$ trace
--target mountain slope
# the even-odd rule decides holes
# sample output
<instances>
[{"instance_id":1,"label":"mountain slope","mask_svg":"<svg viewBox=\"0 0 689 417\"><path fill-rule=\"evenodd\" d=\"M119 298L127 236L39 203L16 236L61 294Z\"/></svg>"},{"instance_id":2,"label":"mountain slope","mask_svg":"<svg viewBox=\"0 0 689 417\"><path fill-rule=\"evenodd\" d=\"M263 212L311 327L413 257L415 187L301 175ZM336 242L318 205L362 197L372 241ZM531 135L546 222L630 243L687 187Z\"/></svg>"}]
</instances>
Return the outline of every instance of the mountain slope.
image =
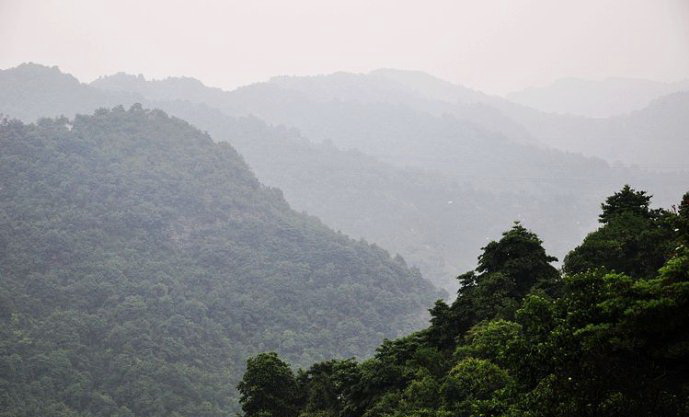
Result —
<instances>
[{"instance_id":1,"label":"mountain slope","mask_svg":"<svg viewBox=\"0 0 689 417\"><path fill-rule=\"evenodd\" d=\"M13 410L13 415L229 415L236 409L234 388L246 357L254 351L277 350L301 363L334 355L347 356L368 354L379 341L419 327L425 320L425 305L441 295L400 259L392 260L384 250L333 232L314 219L291 211L278 190L262 186L230 145L219 144L181 120L136 106L129 109L100 110L93 116L40 121L37 126L5 121L0 128L0 303L2 326L0 350L2 409Z\"/></svg>"},{"instance_id":2,"label":"mountain slope","mask_svg":"<svg viewBox=\"0 0 689 417\"><path fill-rule=\"evenodd\" d=\"M355 151L343 151L329 143L317 144L304 138L294 129L272 127L257 119L232 117L206 104L192 104L201 97L222 106L216 100L229 94L187 79L169 79L165 81L147 82L143 78L121 75L100 80L128 92L95 92L124 98L125 106L137 101L148 107L160 108L210 132L216 140L229 141L244 157L263 183L281 188L292 206L321 218L325 223L354 237L363 237L378 244L394 253L399 253L436 284L451 291L456 289L455 271L471 266L490 232L497 233L516 218L534 224L536 229L551 240L551 249L560 254L583 236L589 224L574 221L566 225L552 226L557 222L556 213L549 209L549 197L523 196L513 192L498 193L494 190L481 190L449 177L420 170L395 167ZM57 106L43 116L81 113L85 110L75 93L86 87L66 74L54 89L48 81L44 81L42 90L47 97L63 95ZM16 95L0 95L0 112L15 109L13 115L30 122L34 107L30 101L18 101ZM562 196L571 218L584 218L584 213L595 211L596 202ZM21 75L28 67L22 66L0 73L0 78L11 74L18 87L27 77ZM53 78L53 69L44 68L46 80ZM56 88L70 81L72 88ZM104 106L114 98L105 95ZM422 116L433 122L433 116Z\"/></svg>"},{"instance_id":3,"label":"mountain slope","mask_svg":"<svg viewBox=\"0 0 689 417\"><path fill-rule=\"evenodd\" d=\"M360 150L385 162L402 167L409 166L438 172L457 180L493 190L511 191L515 189L548 195L576 183L577 193L594 191L597 195L590 201L596 201L625 182L655 175L638 170L612 169L599 159L558 151L557 148L593 155L611 156L607 149L620 147L622 141L634 132L622 131L618 137L596 133L595 124L609 122L579 117L551 115L440 80L423 73L380 69L369 74L340 73L311 77L277 77L267 83L260 83L223 93L215 88L203 92L200 84L176 99L204 103L227 114L242 115L252 114L269 122L299 129L304 136L316 142L330 140L339 148ZM143 94L152 99L169 96L179 83L190 84L181 79L169 79L145 84L133 77L120 76L99 78L93 85L114 92ZM639 132L657 131L660 120L649 120L633 115L627 124L639 126ZM630 154L650 159L648 148L627 140L625 158L632 160ZM676 189L667 192L652 182L648 185L660 191L662 203L668 203ZM678 150L678 143L667 140L669 149ZM553 150L537 143L555 144ZM544 194L544 186L552 189ZM576 141L580 146L569 146ZM679 121L670 126L682 125Z\"/></svg>"},{"instance_id":4,"label":"mountain slope","mask_svg":"<svg viewBox=\"0 0 689 417\"><path fill-rule=\"evenodd\" d=\"M81 83L73 76L63 73L56 67L47 67L39 64L27 63L10 69L0 70L0 90L2 94L2 99L0 105L0 113L11 117L33 121L41 117L50 117L62 115L72 116L76 113L90 113L98 107L113 107L117 105L136 102L137 96L124 92L103 92Z\"/></svg>"},{"instance_id":5,"label":"mountain slope","mask_svg":"<svg viewBox=\"0 0 689 417\"><path fill-rule=\"evenodd\" d=\"M474 109L474 111L451 112L461 117L466 117L488 130L496 122L496 117L485 118L486 111L496 112L528 133L516 135L503 128L499 132L512 140L530 143L540 143L556 149L604 159L609 163L638 165L650 170L664 172L676 172L686 178L689 167L684 156L689 145L689 136L686 129L688 117L686 113L689 84L683 82L642 87L632 80L630 85L623 81L617 89L623 88L627 93L611 93L615 101L622 100L627 114L620 114L604 119L565 114L547 113L494 96L467 93L466 88L436 79L428 75L402 71L385 72L387 77L406 82L406 87L412 89L424 86L423 90L419 89L419 94L434 97L438 100L464 102L463 109ZM625 97L644 89L649 90L644 99L630 102ZM572 101L562 99L564 107ZM510 123L500 123L502 127Z\"/></svg>"},{"instance_id":6,"label":"mountain slope","mask_svg":"<svg viewBox=\"0 0 689 417\"><path fill-rule=\"evenodd\" d=\"M561 257L589 231L600 199L626 182L657 190L656 200L669 205L683 183L680 177L657 176L643 171L609 167L601 161L516 143L505 137L453 117L441 117L442 109L454 106L449 100L491 98L421 74L387 70L365 75L340 73L325 77L287 77L230 92L206 87L196 80L172 78L155 82L121 74L92 83L108 90L108 94L123 94L150 107L158 107L209 132L215 140L229 142L241 153L263 183L281 188L292 207L320 217L326 224L354 237L362 237L402 256L436 284L453 292L456 288L455 271L469 268L489 235L498 233L515 220L523 221L544 237L551 252ZM237 118L227 114L282 115L286 127L272 127L255 118ZM291 127L292 122L313 128L312 133L328 132L317 139L331 138L318 144ZM65 91L64 106L55 109L53 114L72 114L72 97ZM411 77L416 89L431 87L420 99L401 83ZM357 151L342 151L346 146L360 148L380 156L375 158ZM436 103L438 112L420 110L428 103ZM12 98L0 96L0 113ZM378 82L382 76L397 77L392 81Z\"/></svg>"},{"instance_id":7,"label":"mountain slope","mask_svg":"<svg viewBox=\"0 0 689 417\"><path fill-rule=\"evenodd\" d=\"M313 140L331 139L341 146L362 149L387 138L391 134L410 131L404 124L411 113L415 124L429 123L419 117L419 113L441 119L443 115L450 115L459 121L454 131L458 141L475 136L481 139L496 134L514 142L556 149L604 159L609 163L634 164L661 171L689 169L680 157L689 141L686 131L685 103L678 99L689 86L685 83L645 83L639 80L610 80L601 86L585 83L592 96L607 95L612 101L625 106L624 113L603 119L566 114L547 113L518 103L453 84L421 72L384 69L365 74L337 73L329 75L308 77L276 77L265 83L254 84L229 92L205 87L197 81L183 78L149 81L121 74L97 80L91 85L117 93L136 93L151 99L180 99L209 105L231 115L253 114L273 124L281 124L299 128L303 134ZM396 127L396 132L378 129ZM562 99L563 105L577 101ZM569 95L590 94L578 91ZM593 97L583 101L601 101ZM432 143L433 136L424 138ZM658 140L661 144L653 149Z\"/></svg>"},{"instance_id":8,"label":"mountain slope","mask_svg":"<svg viewBox=\"0 0 689 417\"><path fill-rule=\"evenodd\" d=\"M564 254L567 247L581 238L589 224L581 220L588 211L595 213L596 204L581 196L563 195L557 198L558 210L553 210L554 202L549 198L510 192L501 193L477 188L444 176L420 170L398 168L356 151L342 151L331 143L315 144L302 137L294 130L270 127L258 119L228 117L213 109L179 102L171 103L156 102L164 109L208 130L217 140L227 140L235 146L255 171L262 182L279 187L292 206L317 216L330 226L355 237L364 237L395 253L400 253L410 263L420 268L426 278L451 292L456 290L455 272L466 265L472 265L490 233L497 233L516 219L536 225L551 240L548 245L558 254ZM560 223L555 216L564 212L572 222Z\"/></svg>"},{"instance_id":9,"label":"mountain slope","mask_svg":"<svg viewBox=\"0 0 689 417\"><path fill-rule=\"evenodd\" d=\"M275 353L262 353L250 359L241 386L243 417L259 417L264 415L337 417L408 416L440 417L507 416L553 417L686 416L689 405L689 267L689 193L685 193L678 207L668 210L649 210L650 195L626 186L601 204L600 227L566 258L563 276L555 269L538 236L517 223L485 247L475 269L459 276L463 284L452 304L438 301L431 310L432 318L429 328L381 345L374 356L363 362L331 360L315 364L295 375Z\"/></svg>"},{"instance_id":10,"label":"mountain slope","mask_svg":"<svg viewBox=\"0 0 689 417\"><path fill-rule=\"evenodd\" d=\"M512 182L516 178L551 178L553 168L561 172L555 177L572 176L574 172L584 172L587 177L600 179L609 169L601 160L587 159L539 147L520 144L473 121L458 117L444 101L432 101L431 105L440 106L434 110L422 108L427 103L394 81L386 81L379 72L372 76L338 73L333 75L313 77L279 77L268 83L260 83L225 93L221 103L216 89L208 89L208 101L204 103L227 114L254 115L270 123L298 128L305 137L317 142L329 140L342 149L356 149L390 164L402 167L409 166L446 174L457 180L505 190L520 189L541 190L524 181ZM132 76L128 81L122 75L95 81L93 85L114 92L148 94L146 98L155 99L166 95L184 80L172 79L150 83L147 88L140 87L130 91L129 86L135 84ZM468 93L461 86L447 92L469 99L490 98L475 92ZM202 95L197 93L176 98L196 102Z\"/></svg>"}]
</instances>

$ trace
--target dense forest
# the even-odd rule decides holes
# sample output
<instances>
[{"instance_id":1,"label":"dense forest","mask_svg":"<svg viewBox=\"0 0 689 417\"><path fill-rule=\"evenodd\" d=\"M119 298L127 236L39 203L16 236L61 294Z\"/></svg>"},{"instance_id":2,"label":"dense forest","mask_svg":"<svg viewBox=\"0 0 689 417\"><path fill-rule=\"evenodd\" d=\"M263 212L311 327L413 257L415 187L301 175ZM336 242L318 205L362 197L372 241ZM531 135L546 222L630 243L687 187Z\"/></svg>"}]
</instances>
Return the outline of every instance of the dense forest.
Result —
<instances>
[{"instance_id":1,"label":"dense forest","mask_svg":"<svg viewBox=\"0 0 689 417\"><path fill-rule=\"evenodd\" d=\"M0 415L9 417L50 416L229 416L237 410L236 389L248 355L271 349L301 366L332 357L365 357L385 338L393 338L421 328L428 317L425 306L443 295L400 257L393 258L383 249L330 230L315 218L292 211L279 190L262 185L230 144L213 142L211 138L182 120L136 105L129 109L98 110L94 115L41 120L34 124L4 119L0 125Z\"/></svg>"},{"instance_id":2,"label":"dense forest","mask_svg":"<svg viewBox=\"0 0 689 417\"><path fill-rule=\"evenodd\" d=\"M429 327L405 337L384 342L369 360L328 360L294 372L276 353L263 353L250 358L239 388L244 416L392 417L527 416L558 417L689 416L689 203L689 193L684 195L679 205L667 210L650 208L650 195L627 186L605 200L599 217L600 227L567 255L561 272L550 264L556 259L546 253L539 238L518 222L499 239L486 245L475 269L459 276L460 288L453 303L435 302Z\"/></svg>"},{"instance_id":3,"label":"dense forest","mask_svg":"<svg viewBox=\"0 0 689 417\"><path fill-rule=\"evenodd\" d=\"M0 417L689 417L689 0L480 1L312 0L209 1L127 0L0 0Z\"/></svg>"},{"instance_id":4,"label":"dense forest","mask_svg":"<svg viewBox=\"0 0 689 417\"><path fill-rule=\"evenodd\" d=\"M245 417L392 417L523 416L546 417L689 416L689 193L669 209L655 209L648 194L622 185L626 181L656 192L655 201L667 206L668 194L686 191L685 173L654 172L545 148L525 126L566 126L574 117L541 114L411 73L380 71L363 76L344 74L306 79L286 77L230 92L209 88L190 78L154 82L121 74L86 85L52 67L24 65L0 73L0 138L0 416L130 417L139 416L227 416L242 411ZM675 139L683 96L677 93L616 121L646 135L659 123ZM444 278L459 270L479 253L478 266L449 283ZM605 191L615 192L600 206L599 228L586 236ZM421 276L458 293L453 301ZM519 220L496 241L490 241L515 219Z\"/></svg>"}]
</instances>

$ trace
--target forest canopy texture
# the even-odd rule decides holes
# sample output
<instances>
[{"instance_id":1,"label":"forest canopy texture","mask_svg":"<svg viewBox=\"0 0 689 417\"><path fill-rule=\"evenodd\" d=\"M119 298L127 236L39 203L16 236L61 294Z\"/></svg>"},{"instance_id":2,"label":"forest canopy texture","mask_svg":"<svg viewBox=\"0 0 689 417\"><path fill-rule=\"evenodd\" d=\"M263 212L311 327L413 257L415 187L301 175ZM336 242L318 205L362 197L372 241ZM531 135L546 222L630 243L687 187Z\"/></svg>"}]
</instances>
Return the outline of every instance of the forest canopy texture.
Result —
<instances>
[{"instance_id":1,"label":"forest canopy texture","mask_svg":"<svg viewBox=\"0 0 689 417\"><path fill-rule=\"evenodd\" d=\"M475 270L459 276L461 287L454 302L449 305L439 300L431 310L431 326L405 337L383 343L372 358L359 362L353 359L320 362L295 372L274 353L263 353L249 359L247 370L239 387L244 416L317 417L398 417L519 416L550 417L689 416L689 192L672 210L650 209L650 195L627 186L603 202L599 227L565 258L563 275L549 264L555 259L547 255L536 235L518 224L485 247Z\"/></svg>"},{"instance_id":2,"label":"forest canopy texture","mask_svg":"<svg viewBox=\"0 0 689 417\"><path fill-rule=\"evenodd\" d=\"M314 218L292 211L278 190L261 185L231 145L214 143L208 135L162 112L136 107L97 111L94 115L42 120L31 125L5 120L0 126L0 416L229 416L237 410L236 389L248 355L272 349L297 364L305 364L332 357L366 356L379 342L421 328L427 319L426 306L443 295L399 258L392 259L385 250L331 231Z\"/></svg>"},{"instance_id":3,"label":"forest canopy texture","mask_svg":"<svg viewBox=\"0 0 689 417\"><path fill-rule=\"evenodd\" d=\"M245 417L458 417L468 416L548 417L689 416L689 192L671 209L654 209L648 193L626 186L601 204L599 227L565 257L559 271L537 235L519 222L483 248L475 269L458 276L460 289L451 304L402 259L363 241L355 241L290 208L279 190L261 185L234 148L161 111L136 106L96 111L94 115L40 120L32 125L5 119L0 124L0 416L36 417L230 416L241 410Z\"/></svg>"}]
</instances>

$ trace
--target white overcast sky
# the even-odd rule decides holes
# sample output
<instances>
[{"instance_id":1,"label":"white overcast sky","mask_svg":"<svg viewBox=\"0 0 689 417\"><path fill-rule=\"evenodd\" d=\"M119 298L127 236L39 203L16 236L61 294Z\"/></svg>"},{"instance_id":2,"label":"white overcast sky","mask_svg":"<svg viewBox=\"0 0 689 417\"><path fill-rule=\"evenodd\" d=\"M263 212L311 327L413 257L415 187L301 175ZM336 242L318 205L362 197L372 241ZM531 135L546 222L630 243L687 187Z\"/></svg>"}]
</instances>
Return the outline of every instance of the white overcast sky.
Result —
<instances>
[{"instance_id":1,"label":"white overcast sky","mask_svg":"<svg viewBox=\"0 0 689 417\"><path fill-rule=\"evenodd\" d=\"M210 85L228 89L282 74L305 75L343 71L364 72L382 67L423 70L448 80L492 93L503 93L569 76L597 79L619 76L671 81L689 78L689 0L337 0L183 0L0 0L0 69L30 61L58 67L88 82L100 75L123 71L153 78L182 75L193 76Z\"/></svg>"}]
</instances>

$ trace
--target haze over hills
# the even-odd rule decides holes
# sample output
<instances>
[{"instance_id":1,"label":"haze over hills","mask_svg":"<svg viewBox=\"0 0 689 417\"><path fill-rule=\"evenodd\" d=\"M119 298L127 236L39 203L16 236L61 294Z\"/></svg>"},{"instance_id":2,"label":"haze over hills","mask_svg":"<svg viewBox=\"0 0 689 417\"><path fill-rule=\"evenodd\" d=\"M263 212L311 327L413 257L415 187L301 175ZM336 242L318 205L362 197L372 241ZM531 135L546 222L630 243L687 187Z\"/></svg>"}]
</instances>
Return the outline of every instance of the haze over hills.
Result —
<instances>
[{"instance_id":1,"label":"haze over hills","mask_svg":"<svg viewBox=\"0 0 689 417\"><path fill-rule=\"evenodd\" d=\"M353 124L363 111L366 117L391 117L391 113L400 113L398 117L406 119L405 109L441 117L449 114L462 121L467 131L477 127L485 133L496 133L514 142L549 147L601 158L611 163L638 165L656 170L672 171L689 169L680 157L689 142L687 135L681 128L684 115L681 111L683 105L647 109L639 103L639 111L606 119L547 113L495 96L489 95L438 79L422 72L385 69L365 74L338 73L330 75L309 77L274 77L270 82L254 84L223 94L222 90L204 88L200 82L187 79L170 79L146 83L143 79L122 74L97 80L93 85L118 92L136 92L150 98L172 98L174 92L176 97L211 105L228 114L239 115L253 114L271 123L297 127L312 140L332 139L336 144L361 149L381 140L372 141L365 137L353 143L363 133L347 131L370 123ZM666 88L669 93L685 88L683 83L669 84L651 83ZM647 95L649 107L656 107L650 100L656 96L662 102L662 90L659 86L655 96ZM632 85L626 87L631 94L643 95L644 82L640 82L638 94ZM655 140L659 140L666 146L654 148ZM336 123L338 118L342 119L341 126Z\"/></svg>"},{"instance_id":2,"label":"haze over hills","mask_svg":"<svg viewBox=\"0 0 689 417\"><path fill-rule=\"evenodd\" d=\"M226 143L218 143L185 122L137 105L127 111L121 107L71 119L44 119L32 126L7 120L0 127L0 326L3 404L15 411L14 415L53 415L58 410L89 415L227 415L237 408L234 390L247 355L265 350L277 350L301 363L338 356L365 356L381 341L419 328L427 319L426 307L442 294L400 258L392 259L385 250L334 232L314 218L292 211L278 190L261 185L235 150Z\"/></svg>"},{"instance_id":3,"label":"haze over hills","mask_svg":"<svg viewBox=\"0 0 689 417\"><path fill-rule=\"evenodd\" d=\"M202 83L172 79L146 83L144 79L123 74L102 78L91 85L117 92L135 92L151 98L170 98L172 90L180 94L174 98L205 104L231 115L254 115L274 124L298 128L303 136L315 142L331 142L338 148L359 150L397 168L419 170L431 171L435 184L460 184L465 200L476 201L474 207L494 207L481 224L506 224L510 215L525 221L546 238L546 244L561 256L585 231L600 199L627 181L657 189L657 202L668 205L687 179L686 175L658 175L636 169L611 168L601 161L546 149L525 127L550 122L554 131L561 133L572 118L543 113L443 81L423 73L380 69L369 74L340 73L313 77L275 77L269 82L244 87L231 92L208 88L204 94ZM404 211L401 207L425 205L421 218L411 214L401 224L408 230L435 230L444 228L428 227L440 218L448 231L447 238L437 239L443 231L436 232L419 247L417 238L413 249L400 236L407 233L392 226L384 232L375 233L388 219L380 218L370 197L355 198L329 205L331 190L340 189L342 181L329 183L321 178L308 181L306 173L325 172L316 160L329 160L323 153L312 161L312 169L291 177L273 169L270 148L252 153L238 145L260 177L285 190L287 197L297 207L305 209L348 233L370 237L381 244L401 253L437 282L438 269L429 266L428 252L445 253L445 264L453 267L470 265L475 252L469 242L479 245L484 237L472 232L466 217L473 209L449 210L454 214L438 216L438 210L448 211L446 202L458 202L453 186L427 187L444 191L427 193L404 186L369 186L377 181L362 182L353 188L364 194L389 196L391 188L400 190L396 212ZM361 228L363 222L343 221L353 215L342 211L349 207L371 207L365 212L372 224ZM572 212L564 216L573 220L569 226L557 225L563 206ZM343 173L354 170L355 165L333 164L331 168ZM528 202L517 203L516 190L529 192ZM611 139L613 150L625 136L621 135ZM639 119L638 124L646 124L652 132L654 121ZM677 146L669 140L664 148L676 152ZM636 147L627 147L627 155L635 156ZM596 145L590 145L587 154L596 155ZM598 136L597 146L605 146L606 139ZM553 198L568 202L556 208ZM314 188L324 191L317 199L313 192ZM456 231L468 242L459 244ZM216 130L216 137L233 137ZM344 174L351 184L356 175ZM649 150L645 156L663 155ZM475 189L485 193L475 199ZM290 152L285 150L281 155L288 160ZM677 144L687 143L679 134ZM561 227L570 227L569 231L562 233ZM300 178L290 184L288 178ZM205 122L193 122L208 127ZM447 224L458 225L455 230Z\"/></svg>"},{"instance_id":4,"label":"haze over hills","mask_svg":"<svg viewBox=\"0 0 689 417\"><path fill-rule=\"evenodd\" d=\"M209 88L191 78L152 81L123 74L87 85L53 67L26 65L0 72L0 113L30 121L46 116L72 115L119 104L161 108L211 133L213 139L233 144L239 154L180 121L143 108L98 110L95 116L42 121L29 127L10 122L3 125L3 194L3 283L0 298L5 317L15 317L2 336L8 352L21 352L12 372L11 399L36 391L31 402L11 404L29 415L59 409L100 414L168 415L171 410L184 414L226 415L237 409L233 389L248 354L274 349L298 365L333 356L366 355L379 340L418 328L424 319L423 306L441 295L401 258L390 259L387 251L401 254L438 286L454 291L457 271L471 266L481 246L518 219L544 237L546 247L560 258L593 227L600 200L627 182L656 192L656 201L669 206L686 187L687 175L611 165L605 161L548 147L533 137L552 131L551 141L597 153L616 151L634 157L642 149L666 159L677 158L677 144L682 144L686 93L665 96L639 112L607 119L552 115L458 87L445 90L432 77L411 73L415 88L401 84L406 78L377 81L381 74L405 74L387 69L369 77L347 74L310 78L282 78L230 92ZM266 185L281 188L289 205L319 217L329 226L376 243L373 247L334 233L314 219L292 212L278 190L261 186L249 169ZM489 120L509 120L497 129L485 127ZM99 294L96 301L80 301L83 294ZM464 96L485 102L452 103ZM565 142L579 131L586 140ZM104 370L104 366L128 371L126 375ZM24 347L25 337L36 337L37 343ZM614 146L621 141L633 146L623 150ZM510 134L516 119L525 124ZM31 370L23 363L43 363Z\"/></svg>"},{"instance_id":5,"label":"haze over hills","mask_svg":"<svg viewBox=\"0 0 689 417\"><path fill-rule=\"evenodd\" d=\"M121 92L135 92L151 99L183 98L196 103L205 103L231 115L253 114L275 124L293 124L293 118L301 114L298 110L310 110L325 103L351 103L361 105L372 104L376 105L389 104L406 107L436 116L451 114L479 125L487 131L504 134L514 140L531 143L535 141L523 127L487 104L506 100L443 81L422 72L382 69L366 74L357 74L342 72L322 76L304 77L278 76L265 83L257 83L229 91L206 87L200 81L187 78L171 78L148 81L141 77L121 73L96 79L92 85L105 90ZM281 114L289 109L291 114Z\"/></svg>"},{"instance_id":6,"label":"haze over hills","mask_svg":"<svg viewBox=\"0 0 689 417\"><path fill-rule=\"evenodd\" d=\"M610 167L602 161L517 142L458 116L442 116L442 108L451 108L447 101L428 99L442 93L486 97L470 90L444 88L448 84L429 76L412 73L407 75L429 91L423 99L402 85L399 78L379 84L376 80L384 74L405 79L406 72L386 70L365 77L346 73L303 79L290 77L229 92L206 87L194 79L170 79L155 82L123 74L102 79L88 87L54 69L35 66L21 67L1 73L29 71L22 95L4 94L0 102L0 111L31 121L43 95L61 98L50 115L88 113L100 99L105 107L120 99L126 106L139 101L147 107L159 107L211 133L215 140L227 140L237 148L263 183L281 188L292 206L319 217L327 224L354 237L363 237L403 256L439 286L454 290L456 270L470 267L486 239L502 230L514 220L521 220L543 236L549 249L560 257L590 229L600 198L627 182L657 190L657 201L668 205L685 182L682 177L653 174L639 170ZM229 116L252 113L283 123L286 127L273 127L255 118ZM70 94L68 89L60 89L67 78L81 94ZM45 73L42 85L30 82L41 67ZM427 103L435 104L437 111L423 110ZM15 85L21 85L21 76L12 75ZM294 85L292 90L274 83ZM331 79L345 80L344 87ZM55 88L47 80L54 78Z\"/></svg>"},{"instance_id":7,"label":"haze over hills","mask_svg":"<svg viewBox=\"0 0 689 417\"><path fill-rule=\"evenodd\" d=\"M384 78L398 82L411 94L415 94L423 99L401 101L398 95L392 98L380 94L374 103L400 104L438 116L450 114L487 132L498 133L514 142L547 146L562 150L600 158L612 163L638 165L655 170L674 171L689 171L689 166L682 156L689 148L689 135L683 127L688 106L682 100L685 94L672 92L686 88L684 83L670 84L664 97L659 90L656 100L649 100L646 105L639 105L639 111L605 119L545 113L495 96L491 96L437 79L427 74L395 70L381 70L370 74L368 78ZM338 78L333 76L277 79L278 84L308 96L311 90L330 92L329 99L347 101L346 96L338 95L338 87L332 87L328 90L320 85L329 80L331 84L338 84ZM298 126L301 121L296 116L289 120L289 115L276 115L262 113L265 119L279 123L290 122ZM257 112L261 106L250 106L250 112ZM304 130L309 136L308 122L317 123L309 119ZM321 130L314 134L332 134ZM656 143L663 143L657 148Z\"/></svg>"},{"instance_id":8,"label":"haze over hills","mask_svg":"<svg viewBox=\"0 0 689 417\"><path fill-rule=\"evenodd\" d=\"M121 0L0 0L0 417L689 417L689 42L689 0L477 1L313 0L209 1Z\"/></svg>"},{"instance_id":9,"label":"haze over hills","mask_svg":"<svg viewBox=\"0 0 689 417\"><path fill-rule=\"evenodd\" d=\"M568 114L601 118L621 115L642 109L650 104L654 100L673 93L689 90L689 80L671 83L664 83L641 79L621 78L610 78L598 81L570 78L558 80L546 86L540 87L533 87L511 93L506 96L509 100L546 112Z\"/></svg>"},{"instance_id":10,"label":"haze over hills","mask_svg":"<svg viewBox=\"0 0 689 417\"><path fill-rule=\"evenodd\" d=\"M559 148L590 155L597 155L618 163L629 163L657 171L676 172L686 176L689 171L689 163L685 157L689 150L689 134L686 129L686 122L689 116L689 91L670 94L652 101L649 106L631 113L604 119L595 119L571 117L544 123L534 130L539 130L538 136L549 136L553 145Z\"/></svg>"},{"instance_id":11,"label":"haze over hills","mask_svg":"<svg viewBox=\"0 0 689 417\"><path fill-rule=\"evenodd\" d=\"M81 83L73 76L63 73L56 67L48 67L36 64L23 64L15 68L0 70L0 90L3 96L0 113L27 121L34 121L42 117L48 117L62 115L68 115L72 116L77 113L91 113L96 107L112 107L122 104L133 103L137 97L127 93L107 93L89 88L89 86Z\"/></svg>"},{"instance_id":12,"label":"haze over hills","mask_svg":"<svg viewBox=\"0 0 689 417\"><path fill-rule=\"evenodd\" d=\"M632 115L624 122L548 114L443 81L423 73L393 70L380 70L367 75L342 73L313 77L276 77L271 82L256 84L225 93L217 89L210 89L204 94L200 83L176 98L209 104L227 114L244 115L253 114L271 123L298 128L304 136L314 141L331 140L337 147L357 149L394 165L418 167L460 175L463 181L483 181L498 177L515 179L515 171L530 179L547 167L556 167L566 176L570 169L601 182L605 164L545 149L543 145L552 144L554 148L594 156L605 156L612 163L640 163L639 159L664 162L678 169L677 156L688 142L683 131L664 132L654 130L660 123L669 130L681 125L681 109L662 109L651 116ZM116 92L136 92L152 98L167 96L184 80L171 79L151 82L145 88L142 78L120 75L98 79L93 85ZM664 149L673 150L665 153L649 151L657 135L666 136ZM616 125L635 124L636 130L612 134ZM629 150L625 153L611 154L610 150L623 146ZM587 170L578 170L583 165L587 165ZM626 140L634 134L634 141ZM666 124L668 118L676 121Z\"/></svg>"}]
</instances>

